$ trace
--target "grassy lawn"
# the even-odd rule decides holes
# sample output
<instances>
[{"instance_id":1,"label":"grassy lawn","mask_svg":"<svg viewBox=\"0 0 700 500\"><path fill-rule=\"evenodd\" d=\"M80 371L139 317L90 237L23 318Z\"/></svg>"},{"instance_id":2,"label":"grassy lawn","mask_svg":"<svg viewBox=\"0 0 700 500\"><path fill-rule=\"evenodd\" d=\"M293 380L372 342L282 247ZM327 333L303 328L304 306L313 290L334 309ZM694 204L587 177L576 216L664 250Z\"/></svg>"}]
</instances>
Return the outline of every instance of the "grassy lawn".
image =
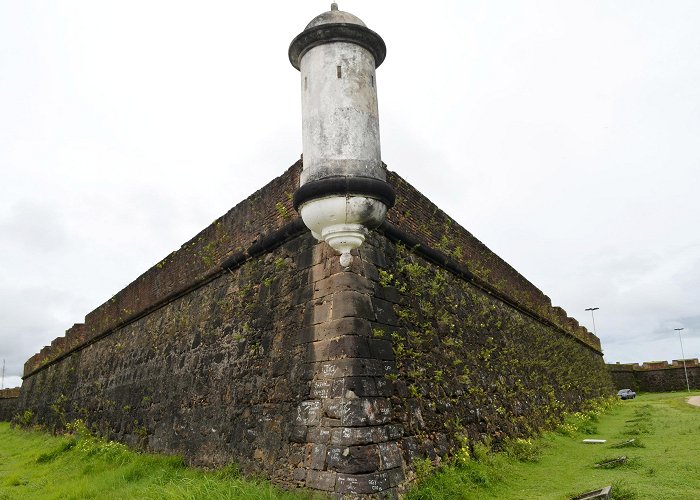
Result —
<instances>
[{"instance_id":1,"label":"grassy lawn","mask_svg":"<svg viewBox=\"0 0 700 500\"><path fill-rule=\"evenodd\" d=\"M212 473L185 467L179 458L135 453L121 444L99 441L87 435L56 437L46 433L13 429L6 423L0 423L0 499L123 499L127 498L150 499L312 499L312 494L283 492L264 481L242 480L233 467Z\"/></svg>"},{"instance_id":2,"label":"grassy lawn","mask_svg":"<svg viewBox=\"0 0 700 500\"><path fill-rule=\"evenodd\" d=\"M687 392L668 393L642 394L635 399L621 402L597 417L574 416L557 432L549 433L534 441L516 443L505 453L491 454L477 448L474 458L458 466L448 467L426 480L409 494L412 499L479 499L486 498L509 499L566 499L580 493L613 484L613 499L673 499L700 498L700 409L686 404ZM595 467L596 462L626 456L628 461L616 467ZM606 444L582 444L582 439L607 439ZM636 440L623 447L614 447L632 439ZM697 391L690 395L700 395Z\"/></svg>"},{"instance_id":3,"label":"grassy lawn","mask_svg":"<svg viewBox=\"0 0 700 500\"><path fill-rule=\"evenodd\" d=\"M431 473L428 461L418 470L426 478L406 495L411 499L567 499L579 493L613 484L613 499L663 499L700 498L700 409L686 404L687 393L641 394L637 399L618 403L600 414L588 413L573 415L555 432L548 433L538 439L510 441L501 453L490 453L486 446L477 446L471 453L466 449L457 457L456 464ZM11 428L8 423L0 423L0 499L140 498L214 499L218 498L271 499L322 498L307 492L285 492L264 481L243 480L232 467L217 472L208 472L184 467L181 459L136 453L119 444L97 440L86 433L57 437L45 433ZM595 463L624 456L626 461L616 467L596 467ZM608 440L605 444L582 444L585 438ZM631 444L615 447L633 439Z\"/></svg>"}]
</instances>

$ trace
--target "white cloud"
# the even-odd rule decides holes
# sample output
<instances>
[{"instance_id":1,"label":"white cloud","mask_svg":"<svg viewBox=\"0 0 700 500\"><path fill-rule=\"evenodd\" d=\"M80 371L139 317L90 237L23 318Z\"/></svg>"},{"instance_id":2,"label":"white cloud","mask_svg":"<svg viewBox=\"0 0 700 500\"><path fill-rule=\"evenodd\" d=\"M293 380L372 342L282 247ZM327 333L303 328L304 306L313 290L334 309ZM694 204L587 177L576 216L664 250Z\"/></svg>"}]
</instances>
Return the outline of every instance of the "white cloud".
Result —
<instances>
[{"instance_id":1,"label":"white cloud","mask_svg":"<svg viewBox=\"0 0 700 500\"><path fill-rule=\"evenodd\" d=\"M387 61L377 70L384 161L589 328L586 307L599 306L596 325L609 361L680 357L677 339L662 340L658 333L669 325L685 325L687 356L699 356L700 237L694 229L700 208L695 177L700 161L697 139L700 134L700 4L692 0L672 2L446 1L438 3L354 0L340 6L358 14L388 42ZM9 300L0 324L0 345L16 376L25 359L187 239L295 162L301 150L298 74L287 62L287 44L324 5L316 2L198 3L69 1L55 4L27 1L0 4L0 235L0 293Z\"/></svg>"}]
</instances>

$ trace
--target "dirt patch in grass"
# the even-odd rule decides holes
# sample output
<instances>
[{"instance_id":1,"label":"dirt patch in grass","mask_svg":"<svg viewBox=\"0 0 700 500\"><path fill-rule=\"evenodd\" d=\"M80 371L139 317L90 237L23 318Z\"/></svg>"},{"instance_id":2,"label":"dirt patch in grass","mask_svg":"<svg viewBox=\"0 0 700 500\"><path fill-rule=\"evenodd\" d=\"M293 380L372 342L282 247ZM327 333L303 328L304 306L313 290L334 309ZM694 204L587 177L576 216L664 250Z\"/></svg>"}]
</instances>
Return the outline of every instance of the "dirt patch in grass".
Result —
<instances>
[{"instance_id":1,"label":"dirt patch in grass","mask_svg":"<svg viewBox=\"0 0 700 500\"><path fill-rule=\"evenodd\" d=\"M700 396L695 396L688 398L687 402L691 405L700 407Z\"/></svg>"}]
</instances>

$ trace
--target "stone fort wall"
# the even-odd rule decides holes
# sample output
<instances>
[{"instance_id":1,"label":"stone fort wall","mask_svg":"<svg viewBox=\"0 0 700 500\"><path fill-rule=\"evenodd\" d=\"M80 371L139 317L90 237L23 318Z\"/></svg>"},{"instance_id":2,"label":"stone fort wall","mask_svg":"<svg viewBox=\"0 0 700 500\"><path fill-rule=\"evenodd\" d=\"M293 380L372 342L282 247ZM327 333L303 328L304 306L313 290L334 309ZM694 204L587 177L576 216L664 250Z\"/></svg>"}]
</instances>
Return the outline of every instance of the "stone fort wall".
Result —
<instances>
[{"instance_id":1,"label":"stone fort wall","mask_svg":"<svg viewBox=\"0 0 700 500\"><path fill-rule=\"evenodd\" d=\"M16 412L18 398L20 393L20 388L9 388L0 390L0 421L10 421Z\"/></svg>"},{"instance_id":2,"label":"stone fort wall","mask_svg":"<svg viewBox=\"0 0 700 500\"><path fill-rule=\"evenodd\" d=\"M299 161L284 174L240 204L90 314L26 363L18 409L32 411L35 422L58 428L79 417L104 435L151 451L182 454L190 463L217 466L236 460L246 472L263 474L286 486L306 486L342 495L390 493L412 478L411 464L416 458L446 457L460 442L528 435L555 422L564 411L578 410L587 399L612 393L612 383L602 359L599 340L558 308L545 295L396 174L387 176L398 196L385 224L359 249L350 269L341 269L333 250L312 238L290 205L302 165Z\"/></svg>"},{"instance_id":3,"label":"stone fort wall","mask_svg":"<svg viewBox=\"0 0 700 500\"><path fill-rule=\"evenodd\" d=\"M633 363L627 364L616 363L607 365L613 379L616 389L630 388L636 392L664 392L686 390L689 385L691 389L700 389L700 365L697 358L685 359L685 370L683 360L673 360L670 364L666 361L653 361L640 364ZM688 379L686 384L686 370Z\"/></svg>"}]
</instances>

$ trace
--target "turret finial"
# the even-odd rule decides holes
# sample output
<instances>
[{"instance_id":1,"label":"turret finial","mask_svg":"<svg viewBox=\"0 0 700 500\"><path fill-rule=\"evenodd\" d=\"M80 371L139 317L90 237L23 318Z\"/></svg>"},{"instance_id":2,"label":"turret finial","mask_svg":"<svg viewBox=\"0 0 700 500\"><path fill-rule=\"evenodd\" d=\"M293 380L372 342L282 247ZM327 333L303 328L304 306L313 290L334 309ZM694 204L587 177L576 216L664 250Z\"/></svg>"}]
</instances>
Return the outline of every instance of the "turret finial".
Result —
<instances>
[{"instance_id":1,"label":"turret finial","mask_svg":"<svg viewBox=\"0 0 700 500\"><path fill-rule=\"evenodd\" d=\"M345 268L349 267L352 262L353 258L349 251L345 251L341 253L340 260L340 265Z\"/></svg>"},{"instance_id":2,"label":"turret finial","mask_svg":"<svg viewBox=\"0 0 700 500\"><path fill-rule=\"evenodd\" d=\"M338 4L335 2L334 1L331 5L331 11L337 11L338 9Z\"/></svg>"}]
</instances>

